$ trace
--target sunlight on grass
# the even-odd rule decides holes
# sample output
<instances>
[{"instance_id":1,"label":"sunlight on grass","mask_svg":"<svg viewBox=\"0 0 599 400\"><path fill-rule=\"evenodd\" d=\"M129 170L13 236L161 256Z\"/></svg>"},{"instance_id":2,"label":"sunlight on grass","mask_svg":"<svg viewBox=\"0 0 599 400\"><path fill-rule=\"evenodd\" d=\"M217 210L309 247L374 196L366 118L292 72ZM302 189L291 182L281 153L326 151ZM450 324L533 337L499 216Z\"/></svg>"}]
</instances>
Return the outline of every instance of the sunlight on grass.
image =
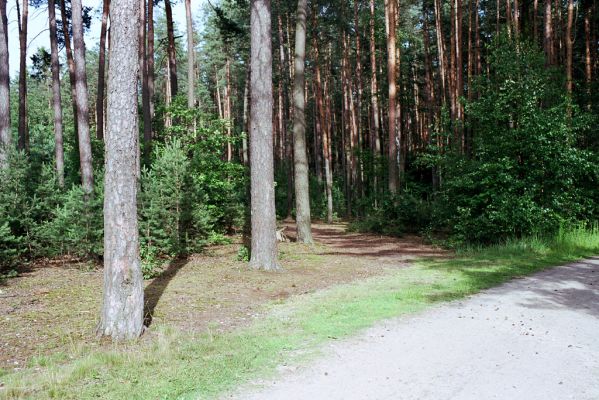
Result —
<instances>
[{"instance_id":1,"label":"sunlight on grass","mask_svg":"<svg viewBox=\"0 0 599 400\"><path fill-rule=\"evenodd\" d=\"M599 253L599 231L580 229L562 232L553 239L531 238L485 248L472 248L459 251L455 258L422 260L409 268L391 270L387 275L352 284L339 286L309 295L295 297L283 304L268 306L267 316L251 326L228 334L216 334L209 330L201 335L186 335L168 328L161 329L152 340L116 346L110 351L93 351L86 355L78 355L70 362L63 365L64 357L39 358L30 369L15 373L0 372L0 377L5 386L0 392L0 399L36 398L85 399L99 398L108 399L164 399L168 398L193 399L213 397L252 379L268 377L275 373L277 365L303 362L318 354L318 345L328 340L345 337L384 319L421 311L438 302L462 298L516 277Z\"/></svg>"}]
</instances>

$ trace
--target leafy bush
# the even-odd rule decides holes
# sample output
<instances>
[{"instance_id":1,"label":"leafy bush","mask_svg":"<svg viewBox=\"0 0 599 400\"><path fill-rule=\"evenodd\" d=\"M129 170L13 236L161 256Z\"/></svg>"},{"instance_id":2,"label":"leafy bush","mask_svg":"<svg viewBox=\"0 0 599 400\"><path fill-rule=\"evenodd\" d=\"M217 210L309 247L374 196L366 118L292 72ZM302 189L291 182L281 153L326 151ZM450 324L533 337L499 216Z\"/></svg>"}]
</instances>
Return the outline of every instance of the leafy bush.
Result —
<instances>
[{"instance_id":1,"label":"leafy bush","mask_svg":"<svg viewBox=\"0 0 599 400\"><path fill-rule=\"evenodd\" d=\"M576 147L576 137L580 115L564 92L560 75L554 70L546 68L544 57L533 44L521 42L517 45L503 36L496 41L490 57L491 69L490 77L479 82L477 86L480 96L466 107L466 114L475 135L473 145L474 158L452 155L446 157L444 188L437 203L445 214L444 222L451 228L455 241L493 243L506 238L527 236L535 234L554 234L562 225L580 220L591 220L597 217L597 207L589 201L589 196L599 182L597 168L589 153Z\"/></svg>"}]
</instances>

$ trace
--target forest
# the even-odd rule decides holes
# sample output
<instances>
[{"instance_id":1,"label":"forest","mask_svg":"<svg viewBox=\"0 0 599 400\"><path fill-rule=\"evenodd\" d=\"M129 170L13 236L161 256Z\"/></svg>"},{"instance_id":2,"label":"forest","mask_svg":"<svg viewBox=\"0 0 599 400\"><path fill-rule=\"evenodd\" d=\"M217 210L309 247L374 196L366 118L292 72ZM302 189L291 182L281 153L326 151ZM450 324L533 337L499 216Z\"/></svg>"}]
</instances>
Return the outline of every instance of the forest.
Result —
<instances>
[{"instance_id":1,"label":"forest","mask_svg":"<svg viewBox=\"0 0 599 400\"><path fill-rule=\"evenodd\" d=\"M234 259L249 271L285 271L289 253L301 248L303 258L318 257L324 230L342 227L357 238L416 238L446 254L536 240L552 242L569 235L596 235L599 218L599 9L596 0L229 0L105 0L92 8L77 0L0 0L0 290L37 265L84 265L104 275L98 309L93 309L97 334L119 341L139 338L149 327L147 286L171 277L171 265L235 242ZM33 35L27 21L34 14L43 14L50 47L30 48ZM18 69L9 67L9 40L19 40ZM479 290L519 273L513 270L461 293ZM177 22L172 9L185 6L185 25Z\"/></svg>"}]
</instances>

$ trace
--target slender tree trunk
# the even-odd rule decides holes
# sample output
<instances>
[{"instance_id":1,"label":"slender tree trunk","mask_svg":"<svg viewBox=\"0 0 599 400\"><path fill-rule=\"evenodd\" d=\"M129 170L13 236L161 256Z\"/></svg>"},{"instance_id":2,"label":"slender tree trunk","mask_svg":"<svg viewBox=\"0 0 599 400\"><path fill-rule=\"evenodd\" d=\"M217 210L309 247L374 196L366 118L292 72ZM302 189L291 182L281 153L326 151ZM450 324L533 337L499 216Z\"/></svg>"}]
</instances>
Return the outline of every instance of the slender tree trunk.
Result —
<instances>
[{"instance_id":1,"label":"slender tree trunk","mask_svg":"<svg viewBox=\"0 0 599 400\"><path fill-rule=\"evenodd\" d=\"M566 88L569 95L572 96L573 88L573 75L572 71L573 67L573 49L574 41L573 34L574 12L574 0L568 0L568 10L567 19L566 38L565 42L566 48Z\"/></svg>"},{"instance_id":2,"label":"slender tree trunk","mask_svg":"<svg viewBox=\"0 0 599 400\"><path fill-rule=\"evenodd\" d=\"M243 113L243 130L247 134L242 137L242 161L244 165L249 166L249 159L248 146L247 135L250 131L249 116L250 89L251 72L249 67L246 74L246 81L244 90Z\"/></svg>"},{"instance_id":3,"label":"slender tree trunk","mask_svg":"<svg viewBox=\"0 0 599 400\"><path fill-rule=\"evenodd\" d=\"M441 79L442 97L442 104L446 104L446 96L448 88L447 69L447 58L445 50L445 44L443 36L442 19L443 15L440 0L435 0L434 4L435 6L435 15L436 33L438 54L440 74Z\"/></svg>"},{"instance_id":4,"label":"slender tree trunk","mask_svg":"<svg viewBox=\"0 0 599 400\"><path fill-rule=\"evenodd\" d=\"M193 28L191 6L191 0L185 0L186 17L187 27L187 41L188 63L188 108L195 108L195 73L194 69L195 65L195 53L193 39Z\"/></svg>"},{"instance_id":5,"label":"slender tree trunk","mask_svg":"<svg viewBox=\"0 0 599 400\"><path fill-rule=\"evenodd\" d=\"M137 212L137 202L138 174L137 167L139 150L138 135L138 116L137 81L139 64L138 55L139 41L123 39L137 36L140 21L139 10L139 0L120 0L112 2L110 11L111 29L115 39L110 47L110 59L108 83L110 90L108 96L106 148L104 217L104 292L102 312L97 331L98 335L109 336L116 340L133 339L141 335L143 328L143 311L144 301L143 282L139 252Z\"/></svg>"},{"instance_id":6,"label":"slender tree trunk","mask_svg":"<svg viewBox=\"0 0 599 400\"><path fill-rule=\"evenodd\" d=\"M8 35L7 6L7 0L0 0L0 168L7 168L8 164L8 155L12 146L12 140L10 114L10 83L9 60Z\"/></svg>"},{"instance_id":7,"label":"slender tree trunk","mask_svg":"<svg viewBox=\"0 0 599 400\"><path fill-rule=\"evenodd\" d=\"M83 20L81 0L72 0L72 14L73 30L75 71L77 108L79 149L81 172L81 179L84 192L88 195L92 193L93 189L93 177L92 158L90 134L89 123L89 112L85 55L85 47L83 31Z\"/></svg>"},{"instance_id":8,"label":"slender tree trunk","mask_svg":"<svg viewBox=\"0 0 599 400\"><path fill-rule=\"evenodd\" d=\"M148 60L149 56L146 44L147 40L146 25L146 0L139 0L140 4L139 42L140 76L142 91L142 106L144 141L143 151L144 160L147 165L150 162L153 131L152 126L151 104L149 84L148 67ZM150 3L154 0L149 0L148 3Z\"/></svg>"},{"instance_id":9,"label":"slender tree trunk","mask_svg":"<svg viewBox=\"0 0 599 400\"><path fill-rule=\"evenodd\" d=\"M66 8L65 0L58 0L60 3L63 36L64 38L64 45L67 58L67 62L69 73L69 77L71 92L72 107L73 111L74 132L78 142L79 134L79 120L78 116L77 93L76 85L75 66L74 58L71 44L71 40Z\"/></svg>"},{"instance_id":10,"label":"slender tree trunk","mask_svg":"<svg viewBox=\"0 0 599 400\"><path fill-rule=\"evenodd\" d=\"M545 0L545 15L544 38L544 42L545 52L547 60L546 61L547 65L554 65L554 52L555 52L553 40L552 15L552 0Z\"/></svg>"},{"instance_id":11,"label":"slender tree trunk","mask_svg":"<svg viewBox=\"0 0 599 400\"><path fill-rule=\"evenodd\" d=\"M370 0L370 51L371 73L371 99L372 119L371 142L372 148L375 155L374 164L375 169L374 174L373 188L375 195L375 204L377 203L378 197L378 188L379 184L378 179L378 174L376 170L376 166L378 163L376 157L379 157L381 153L380 132L378 97L377 67L376 50L375 25L375 0Z\"/></svg>"},{"instance_id":12,"label":"slender tree trunk","mask_svg":"<svg viewBox=\"0 0 599 400\"><path fill-rule=\"evenodd\" d=\"M591 21L593 14L593 8L591 3L589 0L589 4L586 10L584 22L585 32L585 74L587 90L588 102L588 108L591 109L591 100L592 86L593 72L591 42ZM596 44L593 46L596 47Z\"/></svg>"},{"instance_id":13,"label":"slender tree trunk","mask_svg":"<svg viewBox=\"0 0 599 400\"><path fill-rule=\"evenodd\" d=\"M19 150L29 152L29 136L27 118L27 67L26 63L27 57L27 42L28 20L28 0L22 0L22 13L19 7L19 0L16 0L17 19L18 23L20 55L19 84L19 102L18 125L18 146Z\"/></svg>"},{"instance_id":14,"label":"slender tree trunk","mask_svg":"<svg viewBox=\"0 0 599 400\"><path fill-rule=\"evenodd\" d=\"M105 58L106 46L107 28L110 0L103 0L103 8L101 24L101 28L99 50L99 59L97 93L96 107L97 125L97 130L96 135L99 140L103 140L104 132L104 107L105 85L105 69L106 63Z\"/></svg>"},{"instance_id":15,"label":"slender tree trunk","mask_svg":"<svg viewBox=\"0 0 599 400\"><path fill-rule=\"evenodd\" d=\"M231 73L230 66L231 62L229 56L227 57L225 68L226 79L224 107L226 112L225 113L225 117L228 121L227 126L227 136L229 139L227 143L227 161L230 162L232 161L232 124L233 122L231 110L232 106L231 99Z\"/></svg>"},{"instance_id":16,"label":"slender tree trunk","mask_svg":"<svg viewBox=\"0 0 599 400\"><path fill-rule=\"evenodd\" d=\"M167 22L167 37L168 43L167 48L169 69L170 89L171 97L173 98L177 96L178 92L178 81L177 74L176 55L176 51L174 33L174 26L172 13L171 0L165 0L165 10Z\"/></svg>"},{"instance_id":17,"label":"slender tree trunk","mask_svg":"<svg viewBox=\"0 0 599 400\"><path fill-rule=\"evenodd\" d=\"M280 269L277 259L275 195L274 190L273 129L272 117L273 111L272 66L271 5L270 0L251 0L251 120L250 149L251 171L251 215L252 235L250 267L254 269L275 270Z\"/></svg>"},{"instance_id":18,"label":"slender tree trunk","mask_svg":"<svg viewBox=\"0 0 599 400\"><path fill-rule=\"evenodd\" d=\"M294 141L294 166L295 196L297 231L297 241L303 243L312 243L310 200L309 191L309 173L306 140L305 99L305 57L307 13L307 0L298 0L295 39L295 55L293 100L294 104L293 113L294 123L293 127Z\"/></svg>"},{"instance_id":19,"label":"slender tree trunk","mask_svg":"<svg viewBox=\"0 0 599 400\"><path fill-rule=\"evenodd\" d=\"M155 67L154 69L155 61L155 49L154 42L155 44L154 31L154 7L153 0L147 2L147 69L148 91L148 95L150 103L150 116L152 120L155 116L154 98L155 88Z\"/></svg>"},{"instance_id":20,"label":"slender tree trunk","mask_svg":"<svg viewBox=\"0 0 599 400\"><path fill-rule=\"evenodd\" d=\"M514 0L514 16L513 21L514 31L516 39L519 39L520 33L520 9L519 0Z\"/></svg>"},{"instance_id":21,"label":"slender tree trunk","mask_svg":"<svg viewBox=\"0 0 599 400\"><path fill-rule=\"evenodd\" d=\"M539 0L534 0L533 3L533 34L534 42L538 44L539 43L538 24L538 6Z\"/></svg>"},{"instance_id":22,"label":"slender tree trunk","mask_svg":"<svg viewBox=\"0 0 599 400\"><path fill-rule=\"evenodd\" d=\"M64 159L63 136L63 121L61 97L60 84L60 70L58 49L57 42L57 33L55 9L55 0L48 0L49 24L51 56L52 88L52 106L54 114L55 157L55 164L58 181L60 188L64 187Z\"/></svg>"},{"instance_id":23,"label":"slender tree trunk","mask_svg":"<svg viewBox=\"0 0 599 400\"><path fill-rule=\"evenodd\" d=\"M388 56L387 66L389 94L389 109L388 114L389 135L388 158L389 162L388 171L388 189L393 194L397 193L399 183L397 153L397 130L396 107L397 96L396 75L396 23L395 0L385 0L386 15L387 50Z\"/></svg>"}]
</instances>

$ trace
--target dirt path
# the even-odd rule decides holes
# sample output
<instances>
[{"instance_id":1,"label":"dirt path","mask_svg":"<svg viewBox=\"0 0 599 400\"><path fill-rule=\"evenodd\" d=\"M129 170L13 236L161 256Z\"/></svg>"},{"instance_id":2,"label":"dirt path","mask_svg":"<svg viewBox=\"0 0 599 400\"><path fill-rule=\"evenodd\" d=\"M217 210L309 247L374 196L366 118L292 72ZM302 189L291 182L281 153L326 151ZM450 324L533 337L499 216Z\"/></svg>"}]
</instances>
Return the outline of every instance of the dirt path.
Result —
<instances>
[{"instance_id":1,"label":"dirt path","mask_svg":"<svg viewBox=\"0 0 599 400\"><path fill-rule=\"evenodd\" d=\"M265 304L284 301L290 297L310 293L333 286L384 274L393 269L404 267L407 261L422 256L444 256L446 252L427 245L418 237L392 238L356 233L345 233L346 224L327 225L316 223L312 226L317 243L314 247L292 243L281 243L279 247L281 264L285 270L280 274L248 270L247 262L237 260L241 237L233 237L234 244L209 247L203 253L170 263L159 277L146 282L145 292L146 312L151 318L151 326L141 341L153 340L153 332L163 325L186 332L227 331L249 323L260 315ZM92 265L78 263L71 259L56 260L40 260L33 265L22 269L18 278L0 281L0 369L17 370L43 362L46 357L66 360L90 349L109 346L108 342L96 340L94 331L99 313L102 291L102 270ZM295 226L288 224L285 232L292 240L295 236Z\"/></svg>"},{"instance_id":2,"label":"dirt path","mask_svg":"<svg viewBox=\"0 0 599 400\"><path fill-rule=\"evenodd\" d=\"M262 382L265 388L256 387L246 388L237 395L228 398L261 400L278 399L327 399L378 399L462 400L495 399L558 400L599 400L599 258L546 271L525 279L516 280L463 301L442 306L420 315L386 322L353 339L329 345L324 358L309 366L289 369L277 382Z\"/></svg>"}]
</instances>

